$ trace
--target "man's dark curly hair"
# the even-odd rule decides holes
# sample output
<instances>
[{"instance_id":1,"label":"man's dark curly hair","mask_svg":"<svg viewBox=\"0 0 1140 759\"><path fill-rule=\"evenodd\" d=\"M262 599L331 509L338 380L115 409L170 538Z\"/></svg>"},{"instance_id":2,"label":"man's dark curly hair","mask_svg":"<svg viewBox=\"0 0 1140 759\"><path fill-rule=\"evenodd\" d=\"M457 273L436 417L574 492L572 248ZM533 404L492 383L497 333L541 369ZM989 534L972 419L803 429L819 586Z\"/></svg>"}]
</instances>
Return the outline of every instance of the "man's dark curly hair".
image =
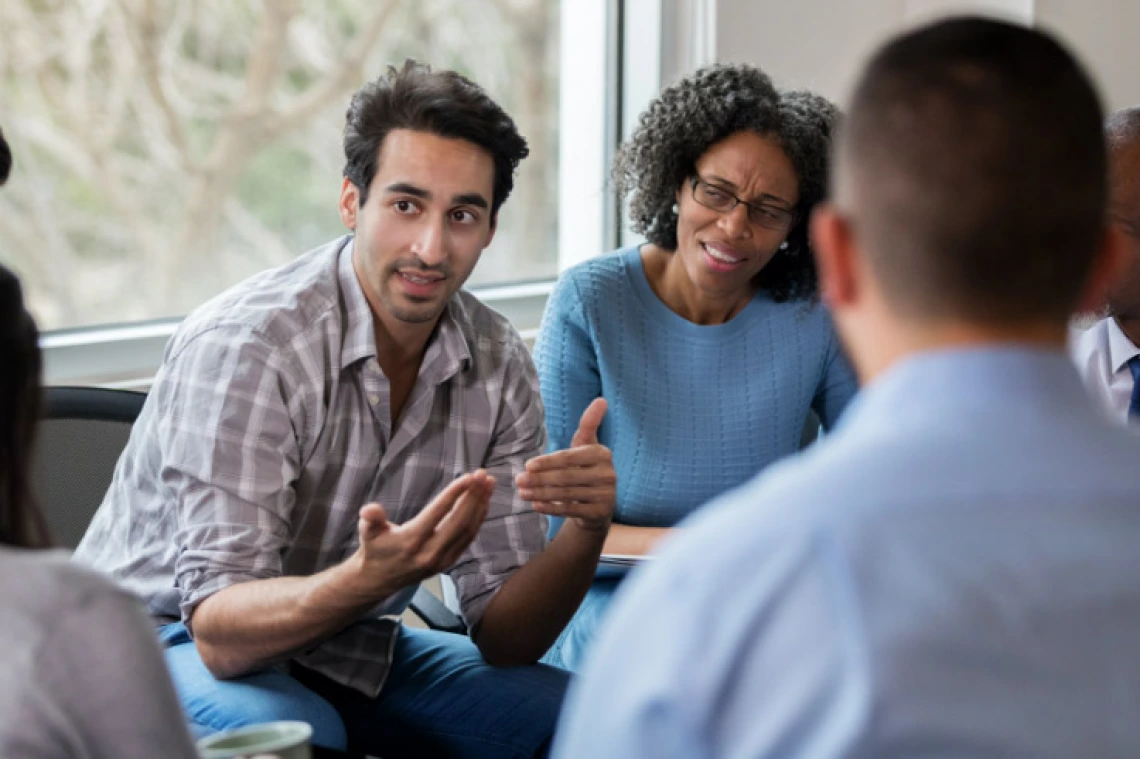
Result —
<instances>
[{"instance_id":1,"label":"man's dark curly hair","mask_svg":"<svg viewBox=\"0 0 1140 759\"><path fill-rule=\"evenodd\" d=\"M456 72L445 70L433 71L431 67L408 59L400 69L390 66L385 74L363 85L353 96L347 110L344 137L345 164L343 173L358 189L360 206L366 203L371 183L378 169L380 149L389 132L398 129L426 132L446 138L466 140L486 150L493 158L495 169L491 212L495 215L512 191L515 170L529 152L526 141L519 133L513 120L482 88Z\"/></svg>"},{"instance_id":2,"label":"man's dark curly hair","mask_svg":"<svg viewBox=\"0 0 1140 759\"><path fill-rule=\"evenodd\" d=\"M613 167L613 178L620 197L629 197L629 211L633 229L664 250L673 251L677 246L677 213L673 211L677 189L694 174L697 161L712 145L740 131L749 131L777 140L795 169L800 187L796 222L787 237L788 248L778 253L757 276L756 284L768 291L776 302L816 296L817 278L807 230L811 210L826 194L830 140L840 112L827 99L806 91L777 92L767 74L749 65L716 64L704 68L662 91L642 115L632 136L620 148Z\"/></svg>"}]
</instances>

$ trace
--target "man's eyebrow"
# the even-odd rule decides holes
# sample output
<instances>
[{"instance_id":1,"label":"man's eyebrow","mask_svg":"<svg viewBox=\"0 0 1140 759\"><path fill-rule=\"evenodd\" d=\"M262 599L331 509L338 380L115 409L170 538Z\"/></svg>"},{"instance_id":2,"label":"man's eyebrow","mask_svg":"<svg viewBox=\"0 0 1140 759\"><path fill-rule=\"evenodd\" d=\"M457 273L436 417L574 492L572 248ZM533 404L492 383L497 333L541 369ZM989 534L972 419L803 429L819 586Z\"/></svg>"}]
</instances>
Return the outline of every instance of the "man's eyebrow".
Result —
<instances>
[{"instance_id":1,"label":"man's eyebrow","mask_svg":"<svg viewBox=\"0 0 1140 759\"><path fill-rule=\"evenodd\" d=\"M469 205L485 209L489 208L489 203L480 193L466 193L453 196L452 201L453 205Z\"/></svg>"},{"instance_id":2,"label":"man's eyebrow","mask_svg":"<svg viewBox=\"0 0 1140 759\"><path fill-rule=\"evenodd\" d=\"M396 182L386 187L385 191L389 193L404 194L427 200L433 199L432 193L427 190L407 182ZM468 205L485 209L489 208L489 201L480 193L460 193L452 197L452 205Z\"/></svg>"},{"instance_id":3,"label":"man's eyebrow","mask_svg":"<svg viewBox=\"0 0 1140 759\"><path fill-rule=\"evenodd\" d=\"M431 193L424 189L405 182L398 182L387 186L385 189L386 192L393 193L405 194L424 199L431 199Z\"/></svg>"}]
</instances>

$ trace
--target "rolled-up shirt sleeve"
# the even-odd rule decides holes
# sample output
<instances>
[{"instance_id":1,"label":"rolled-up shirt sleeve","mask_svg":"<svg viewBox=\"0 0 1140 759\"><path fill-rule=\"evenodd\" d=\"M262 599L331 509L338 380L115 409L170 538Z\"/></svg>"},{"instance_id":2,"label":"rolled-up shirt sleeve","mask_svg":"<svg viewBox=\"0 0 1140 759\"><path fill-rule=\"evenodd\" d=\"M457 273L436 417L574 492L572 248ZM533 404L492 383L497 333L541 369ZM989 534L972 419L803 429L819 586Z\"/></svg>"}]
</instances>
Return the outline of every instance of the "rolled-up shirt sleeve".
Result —
<instances>
[{"instance_id":1,"label":"rolled-up shirt sleeve","mask_svg":"<svg viewBox=\"0 0 1140 759\"><path fill-rule=\"evenodd\" d=\"M497 480L488 515L478 535L457 563L448 573L456 583L462 615L470 631L476 631L487 607L498 590L515 571L546 547L546 519L518 496L514 483L516 475L524 470L526 461L543 453L546 442L544 413L536 370L525 345L518 339L506 363L502 378L502 399L496 420L493 440L482 466Z\"/></svg>"},{"instance_id":2,"label":"rolled-up shirt sleeve","mask_svg":"<svg viewBox=\"0 0 1140 759\"><path fill-rule=\"evenodd\" d=\"M296 397L281 364L280 351L246 330L218 328L193 336L168 362L170 370L159 377L152 391L159 419L156 427L163 465L161 472L163 491L173 499L177 521L175 579L183 622L189 627L194 608L207 597L236 583L281 576L283 553L289 539L295 497L293 487L300 469L300 453L289 402Z\"/></svg>"}]
</instances>

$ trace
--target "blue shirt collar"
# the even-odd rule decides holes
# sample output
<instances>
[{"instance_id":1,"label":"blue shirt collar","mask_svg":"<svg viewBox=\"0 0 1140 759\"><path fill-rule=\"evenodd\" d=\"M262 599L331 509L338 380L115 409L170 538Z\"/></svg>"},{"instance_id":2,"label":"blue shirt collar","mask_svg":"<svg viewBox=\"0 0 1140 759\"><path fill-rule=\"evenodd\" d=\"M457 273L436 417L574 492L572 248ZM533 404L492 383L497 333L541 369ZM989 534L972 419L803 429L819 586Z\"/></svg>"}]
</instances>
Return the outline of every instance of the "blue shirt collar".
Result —
<instances>
[{"instance_id":1,"label":"blue shirt collar","mask_svg":"<svg viewBox=\"0 0 1140 759\"><path fill-rule=\"evenodd\" d=\"M842 417L841 426L848 427L886 419L899 420L917 415L955 416L964 412L983 412L1016 406L1052 413L1065 408L1092 411L1091 404L1073 364L1062 348L1051 349L1015 344L1001 344L991 346L932 350L912 355L899 361L862 390Z\"/></svg>"},{"instance_id":2,"label":"blue shirt collar","mask_svg":"<svg viewBox=\"0 0 1140 759\"><path fill-rule=\"evenodd\" d=\"M1113 373L1119 372L1125 369L1130 360L1140 354L1140 348L1133 344L1125 334L1114 317L1108 317L1107 331L1108 335L1109 363Z\"/></svg>"}]
</instances>

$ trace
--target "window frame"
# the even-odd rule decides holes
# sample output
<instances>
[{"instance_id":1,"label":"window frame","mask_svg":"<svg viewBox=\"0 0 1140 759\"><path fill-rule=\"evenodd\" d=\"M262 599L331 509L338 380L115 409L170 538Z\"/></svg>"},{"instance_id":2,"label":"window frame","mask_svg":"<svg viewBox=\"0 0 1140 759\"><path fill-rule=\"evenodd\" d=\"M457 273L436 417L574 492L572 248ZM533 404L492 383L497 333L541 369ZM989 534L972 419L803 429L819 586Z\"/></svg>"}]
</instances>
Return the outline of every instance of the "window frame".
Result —
<instances>
[{"instance_id":1,"label":"window frame","mask_svg":"<svg viewBox=\"0 0 1140 759\"><path fill-rule=\"evenodd\" d=\"M636 241L621 222L621 209L610 188L607 171L619 143L632 129L640 112L662 86L686 71L711 60L715 47L715 0L566 0L561 7L560 159L558 272L605 251ZM98 325L47 331L41 337L46 385L92 385L116 388L145 389L151 385L168 341L182 321L179 317L120 324ZM470 292L507 317L529 344L536 337L542 314L555 280L547 280L471 287ZM590 115L591 130L569 119L584 112Z\"/></svg>"},{"instance_id":2,"label":"window frame","mask_svg":"<svg viewBox=\"0 0 1140 759\"><path fill-rule=\"evenodd\" d=\"M127 324L74 328L43 333L40 343L44 358L44 382L49 385L91 385L110 388L142 390L149 388L161 363L165 347L181 322L182 318L168 318ZM533 343L547 298L554 287L554 280L471 288L472 293L508 318L528 343Z\"/></svg>"}]
</instances>

